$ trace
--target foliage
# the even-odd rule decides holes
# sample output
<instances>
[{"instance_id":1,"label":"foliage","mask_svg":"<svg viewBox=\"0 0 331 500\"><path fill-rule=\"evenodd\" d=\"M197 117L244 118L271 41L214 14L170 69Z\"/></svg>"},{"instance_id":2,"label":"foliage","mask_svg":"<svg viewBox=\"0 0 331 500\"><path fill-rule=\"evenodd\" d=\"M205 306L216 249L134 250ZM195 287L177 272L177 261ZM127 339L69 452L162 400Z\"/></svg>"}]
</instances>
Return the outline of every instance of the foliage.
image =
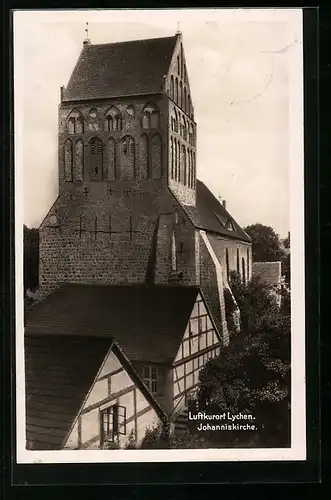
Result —
<instances>
[{"instance_id":1,"label":"foliage","mask_svg":"<svg viewBox=\"0 0 331 500\"><path fill-rule=\"evenodd\" d=\"M26 296L26 291L29 289L34 291L38 288L39 282L39 231L35 228L31 228L31 229L24 225L23 227L24 249L24 296Z\"/></svg>"},{"instance_id":2,"label":"foliage","mask_svg":"<svg viewBox=\"0 0 331 500\"><path fill-rule=\"evenodd\" d=\"M269 262L280 261L282 266L282 274L284 277L287 284L290 285L290 235L282 241L279 236L272 227L263 225L259 223L255 223L244 228L245 232L252 238L252 254L253 262Z\"/></svg>"},{"instance_id":3,"label":"foliage","mask_svg":"<svg viewBox=\"0 0 331 500\"><path fill-rule=\"evenodd\" d=\"M131 430L127 443L125 445L125 449L136 449L137 447L135 439L134 432L135 431Z\"/></svg>"},{"instance_id":4,"label":"foliage","mask_svg":"<svg viewBox=\"0 0 331 500\"><path fill-rule=\"evenodd\" d=\"M274 261L281 261L284 256L284 251L282 248L282 244L278 234L274 230L272 227L257 223L244 228L245 232L252 238L252 253L253 261L261 262Z\"/></svg>"},{"instance_id":5,"label":"foliage","mask_svg":"<svg viewBox=\"0 0 331 500\"><path fill-rule=\"evenodd\" d=\"M188 432L182 435L178 435L172 434L166 437L162 429L161 423L159 426L152 428L148 428L145 435L141 445L141 449L192 449L209 448L213 447L212 442L202 437Z\"/></svg>"},{"instance_id":6,"label":"foliage","mask_svg":"<svg viewBox=\"0 0 331 500\"><path fill-rule=\"evenodd\" d=\"M254 277L246 284L242 282L240 275L236 272L230 272L230 286L240 310L243 331L250 335L253 335L268 328L275 323L282 321L283 316L280 313L276 298L272 291L272 286L262 283L258 277Z\"/></svg>"},{"instance_id":7,"label":"foliage","mask_svg":"<svg viewBox=\"0 0 331 500\"><path fill-rule=\"evenodd\" d=\"M200 373L198 395L201 406L206 405L208 410L214 413L230 412L231 414L250 413L257 418L256 424L259 428L255 446L285 446L289 445L290 396L290 316L277 306L275 299L267 286L254 279L245 286L234 272L231 276L231 287L241 312L246 335L242 335L235 339L226 347L222 347L219 357L209 361ZM217 439L225 446L239 440L241 444L252 439L251 433L245 432L241 434L209 431L213 433L213 440Z\"/></svg>"},{"instance_id":8,"label":"foliage","mask_svg":"<svg viewBox=\"0 0 331 500\"><path fill-rule=\"evenodd\" d=\"M160 449L169 448L169 442L168 438L164 434L163 429L163 425L159 424L158 426L151 428L146 428L146 432L141 444L140 449Z\"/></svg>"}]
</instances>

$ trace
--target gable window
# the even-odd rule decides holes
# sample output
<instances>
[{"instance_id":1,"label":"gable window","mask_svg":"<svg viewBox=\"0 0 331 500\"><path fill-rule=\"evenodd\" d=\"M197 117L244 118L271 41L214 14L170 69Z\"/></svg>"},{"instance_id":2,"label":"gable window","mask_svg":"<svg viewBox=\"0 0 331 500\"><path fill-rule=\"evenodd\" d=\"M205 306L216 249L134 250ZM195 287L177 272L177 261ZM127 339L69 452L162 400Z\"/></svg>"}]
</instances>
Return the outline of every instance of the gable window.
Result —
<instances>
[{"instance_id":1,"label":"gable window","mask_svg":"<svg viewBox=\"0 0 331 500\"><path fill-rule=\"evenodd\" d=\"M101 424L101 446L106 442L114 442L119 435L126 435L126 407L115 404L105 409L100 412Z\"/></svg>"},{"instance_id":2,"label":"gable window","mask_svg":"<svg viewBox=\"0 0 331 500\"><path fill-rule=\"evenodd\" d=\"M149 366L145 366L144 369L143 374L143 378L146 385L153 394L157 394L157 372L156 367Z\"/></svg>"}]
</instances>

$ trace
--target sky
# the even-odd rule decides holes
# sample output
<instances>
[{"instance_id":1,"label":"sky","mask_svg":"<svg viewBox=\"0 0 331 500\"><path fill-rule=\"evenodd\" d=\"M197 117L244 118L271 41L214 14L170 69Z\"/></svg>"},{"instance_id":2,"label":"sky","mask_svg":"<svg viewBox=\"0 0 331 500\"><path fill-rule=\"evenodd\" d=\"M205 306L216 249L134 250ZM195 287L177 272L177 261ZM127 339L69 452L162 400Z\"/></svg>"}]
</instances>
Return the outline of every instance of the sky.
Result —
<instances>
[{"instance_id":1,"label":"sky","mask_svg":"<svg viewBox=\"0 0 331 500\"><path fill-rule=\"evenodd\" d=\"M197 174L216 196L226 200L228 210L242 227L258 222L272 226L281 237L285 237L290 229L290 170L294 168L295 158L293 154L293 114L291 106L291 97L301 83L300 64L293 64L296 48L302 41L300 10L229 9L205 10L177 10L131 11L117 10L19 11L14 16L14 79L15 125L16 171L23 183L20 193L23 199L23 221L29 228L39 226L58 194L57 135L58 109L61 85L66 85L80 53L85 35L85 21L89 22L89 39L94 44L174 35L179 26L182 35L197 129ZM299 113L294 133L302 126Z\"/></svg>"}]
</instances>

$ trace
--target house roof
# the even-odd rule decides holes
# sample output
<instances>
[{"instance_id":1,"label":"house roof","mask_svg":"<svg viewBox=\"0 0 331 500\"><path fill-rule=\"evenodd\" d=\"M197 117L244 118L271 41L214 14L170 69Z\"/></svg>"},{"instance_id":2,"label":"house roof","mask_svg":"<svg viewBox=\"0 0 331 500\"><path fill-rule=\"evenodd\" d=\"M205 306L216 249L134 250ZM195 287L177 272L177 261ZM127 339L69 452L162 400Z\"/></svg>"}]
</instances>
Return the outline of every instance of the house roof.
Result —
<instances>
[{"instance_id":1,"label":"house roof","mask_svg":"<svg viewBox=\"0 0 331 500\"><path fill-rule=\"evenodd\" d=\"M177 39L177 35L169 37L93 45L85 44L82 50L64 93L62 101L75 101L79 100L108 98L131 95L162 93L163 89L163 76L167 74Z\"/></svg>"},{"instance_id":2,"label":"house roof","mask_svg":"<svg viewBox=\"0 0 331 500\"><path fill-rule=\"evenodd\" d=\"M26 335L25 340L26 403L26 435L28 447L32 449L61 449L64 445L66 440L82 406L105 359L110 348L112 349L137 386L157 413L161 419L166 418L166 414L145 385L119 346L110 338L104 338L52 335Z\"/></svg>"},{"instance_id":3,"label":"house roof","mask_svg":"<svg viewBox=\"0 0 331 500\"><path fill-rule=\"evenodd\" d=\"M57 449L61 448L82 405L105 357L112 344L112 339L104 338L93 338L54 335L42 336L25 336L26 405L26 420L27 444L30 449Z\"/></svg>"},{"instance_id":4,"label":"house roof","mask_svg":"<svg viewBox=\"0 0 331 500\"><path fill-rule=\"evenodd\" d=\"M184 209L194 226L199 229L212 232L235 239L250 243L251 239L227 211L224 207L211 192L204 183L197 179L196 194L196 206L192 206L182 205Z\"/></svg>"},{"instance_id":5,"label":"house roof","mask_svg":"<svg viewBox=\"0 0 331 500\"><path fill-rule=\"evenodd\" d=\"M173 286L121 285L116 286L67 284L59 288L44 299L34 305L26 314L25 335L57 335L61 337L76 335L83 338L87 337L100 338L113 338L120 346L131 361L147 361L159 363L172 363L176 355L186 326L198 293L198 287Z\"/></svg>"}]
</instances>

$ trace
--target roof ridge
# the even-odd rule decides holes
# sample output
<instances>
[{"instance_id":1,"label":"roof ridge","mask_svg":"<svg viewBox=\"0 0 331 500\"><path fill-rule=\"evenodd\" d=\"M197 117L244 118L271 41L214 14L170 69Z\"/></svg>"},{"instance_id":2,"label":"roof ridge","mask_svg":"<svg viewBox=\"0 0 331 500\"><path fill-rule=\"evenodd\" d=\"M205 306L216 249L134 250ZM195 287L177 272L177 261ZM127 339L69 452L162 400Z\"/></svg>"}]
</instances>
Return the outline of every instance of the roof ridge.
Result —
<instances>
[{"instance_id":1,"label":"roof ridge","mask_svg":"<svg viewBox=\"0 0 331 500\"><path fill-rule=\"evenodd\" d=\"M127 40L115 42L109 42L97 44L92 44L86 45L87 48L96 47L100 47L104 46L125 44L141 42L145 42L170 39L175 39L177 35L171 35L173 36L162 37L150 38Z\"/></svg>"}]
</instances>

